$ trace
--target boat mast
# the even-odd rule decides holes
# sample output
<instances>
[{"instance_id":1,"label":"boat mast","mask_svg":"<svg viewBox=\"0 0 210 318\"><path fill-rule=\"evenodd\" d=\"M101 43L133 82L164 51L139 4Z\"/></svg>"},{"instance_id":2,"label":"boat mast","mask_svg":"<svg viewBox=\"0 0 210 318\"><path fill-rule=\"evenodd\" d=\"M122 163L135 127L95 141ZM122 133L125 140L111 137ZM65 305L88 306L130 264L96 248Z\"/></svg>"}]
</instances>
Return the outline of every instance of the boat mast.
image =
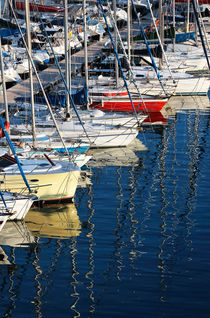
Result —
<instances>
[{"instance_id":1,"label":"boat mast","mask_svg":"<svg viewBox=\"0 0 210 318\"><path fill-rule=\"evenodd\" d=\"M115 71L116 87L120 86L119 85L119 69L118 60L116 56L115 57ZM117 29L116 24L114 24L114 28L115 44L116 52L118 52L118 46ZM113 0L113 5L114 15L114 19L116 22L117 24L117 20L116 11L117 9L116 4L116 0Z\"/></svg>"},{"instance_id":2,"label":"boat mast","mask_svg":"<svg viewBox=\"0 0 210 318\"><path fill-rule=\"evenodd\" d=\"M131 48L130 33L131 33L130 28L131 21L130 20L130 0L127 0L127 37L128 53L128 62L130 66L131 60ZM130 70L129 72L129 79L130 77Z\"/></svg>"},{"instance_id":3,"label":"boat mast","mask_svg":"<svg viewBox=\"0 0 210 318\"><path fill-rule=\"evenodd\" d=\"M83 11L84 29L84 51L85 65L85 82L86 88L85 86L86 92L86 107L89 111L89 103L88 84L88 62L87 45L87 19L86 4L86 0L83 0Z\"/></svg>"},{"instance_id":4,"label":"boat mast","mask_svg":"<svg viewBox=\"0 0 210 318\"><path fill-rule=\"evenodd\" d=\"M162 0L160 0L159 3L159 30L161 42L164 46L164 16L163 11ZM163 69L163 61L162 57L160 58L159 59L159 69Z\"/></svg>"},{"instance_id":5,"label":"boat mast","mask_svg":"<svg viewBox=\"0 0 210 318\"><path fill-rule=\"evenodd\" d=\"M144 44L145 43L151 60L153 65L153 67L155 71L157 76L162 89L165 95L168 96L168 95L166 91L162 82L162 80L157 68L156 64L153 57L147 40L146 37L144 30L140 21L139 15L137 13L135 5L133 0L131 0L132 5L134 10L134 12L136 16L139 26L141 32L144 40Z\"/></svg>"},{"instance_id":6,"label":"boat mast","mask_svg":"<svg viewBox=\"0 0 210 318\"><path fill-rule=\"evenodd\" d=\"M197 4L197 7L199 15L201 25L202 29L205 39L208 50L210 49L210 47L207 36L206 31L206 30L203 20L202 15L200 9L200 8L198 0L196 0Z\"/></svg>"},{"instance_id":7,"label":"boat mast","mask_svg":"<svg viewBox=\"0 0 210 318\"><path fill-rule=\"evenodd\" d=\"M11 0L8 0L10 5L11 10L15 19L15 21L17 25L25 46L32 65L37 79L49 110L53 121L55 125L56 129L65 148L67 153L69 153L64 141L64 140L61 134L54 115L50 105L42 83L38 74L32 58L29 54L28 48L21 29L18 22L16 15L13 8L11 4ZM46 38L47 38L57 66L59 71L59 73L65 86L65 89L68 91L71 103L72 106L81 125L89 141L90 141L89 137L81 119L78 112L73 100L73 99L69 91L69 89L66 83L63 73L59 64L51 43L47 34L45 30ZM40 18L41 22L43 27L44 27L41 17Z\"/></svg>"},{"instance_id":8,"label":"boat mast","mask_svg":"<svg viewBox=\"0 0 210 318\"><path fill-rule=\"evenodd\" d=\"M26 178L22 167L17 155L14 147L12 143L8 133L6 129L2 118L0 114L0 125L2 128L6 138L9 146L12 152L17 163L22 177L30 193L32 192L32 191L28 182Z\"/></svg>"},{"instance_id":9,"label":"boat mast","mask_svg":"<svg viewBox=\"0 0 210 318\"><path fill-rule=\"evenodd\" d=\"M131 95L126 79L124 72L122 68L118 53L117 52L113 38L111 34L111 33L107 20L104 10L101 0L98 0L98 2L100 6L104 19L106 24L109 35L113 48L115 55L117 58L117 59L120 69L124 83L125 86L128 93L129 98L138 124L140 127L138 116L135 108L133 102ZM116 21L114 19L115 23L116 25Z\"/></svg>"},{"instance_id":10,"label":"boat mast","mask_svg":"<svg viewBox=\"0 0 210 318\"><path fill-rule=\"evenodd\" d=\"M69 62L68 45L69 40L68 37L68 0L64 0L64 34L65 52L65 78L68 88L69 86ZM67 91L66 92L66 119L68 120L70 117L70 104L69 95Z\"/></svg>"},{"instance_id":11,"label":"boat mast","mask_svg":"<svg viewBox=\"0 0 210 318\"><path fill-rule=\"evenodd\" d=\"M187 0L187 15L186 28L186 32L189 32L189 23L190 9L190 0Z\"/></svg>"},{"instance_id":12,"label":"boat mast","mask_svg":"<svg viewBox=\"0 0 210 318\"><path fill-rule=\"evenodd\" d=\"M210 71L210 65L207 51L205 45L202 32L198 16L198 13L196 9L196 4L195 0L192 0L192 3L195 17L199 32L200 37L202 44L204 52L207 62L209 69Z\"/></svg>"},{"instance_id":13,"label":"boat mast","mask_svg":"<svg viewBox=\"0 0 210 318\"><path fill-rule=\"evenodd\" d=\"M0 57L1 73L2 80L3 92L3 96L4 100L5 108L6 121L9 122L9 118L8 103L7 98L6 87L4 74L4 70L3 57L2 52L1 37L0 40Z\"/></svg>"},{"instance_id":14,"label":"boat mast","mask_svg":"<svg viewBox=\"0 0 210 318\"><path fill-rule=\"evenodd\" d=\"M160 47L161 45L161 50L168 69L170 73L171 79L172 77L174 84L175 82L175 80L170 68L170 66L165 52L164 49L163 45L160 38L159 32L157 27L156 22L152 9L151 5L150 0L147 0L147 3L150 10L150 12L153 22L155 30L156 33L159 41Z\"/></svg>"},{"instance_id":15,"label":"boat mast","mask_svg":"<svg viewBox=\"0 0 210 318\"><path fill-rule=\"evenodd\" d=\"M36 148L37 146L36 130L35 125L35 119L34 100L33 79L33 69L31 61L32 56L31 37L30 15L29 6L29 1L27 0L25 0L25 7L26 23L27 41L29 60L28 58L29 67L30 85L30 92L31 102L32 120L32 125L33 143L33 147Z\"/></svg>"},{"instance_id":16,"label":"boat mast","mask_svg":"<svg viewBox=\"0 0 210 318\"><path fill-rule=\"evenodd\" d=\"M68 45L68 49L69 55L68 53L69 67L69 89L71 95L71 71L72 73L71 64L71 45L69 40ZM72 37L72 32L70 32L69 37ZM70 114L71 116L71 111Z\"/></svg>"},{"instance_id":17,"label":"boat mast","mask_svg":"<svg viewBox=\"0 0 210 318\"><path fill-rule=\"evenodd\" d=\"M176 36L176 30L175 15L175 0L172 0L173 8L173 27L174 31L173 46L173 52L175 52L175 48Z\"/></svg>"}]
</instances>

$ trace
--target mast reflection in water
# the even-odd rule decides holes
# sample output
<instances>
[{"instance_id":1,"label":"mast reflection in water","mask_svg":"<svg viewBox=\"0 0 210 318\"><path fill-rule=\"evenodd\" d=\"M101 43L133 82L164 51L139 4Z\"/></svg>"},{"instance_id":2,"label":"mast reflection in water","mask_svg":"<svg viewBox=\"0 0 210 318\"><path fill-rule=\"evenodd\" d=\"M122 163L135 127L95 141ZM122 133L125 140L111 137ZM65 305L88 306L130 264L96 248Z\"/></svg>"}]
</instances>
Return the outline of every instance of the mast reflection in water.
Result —
<instances>
[{"instance_id":1,"label":"mast reflection in water","mask_svg":"<svg viewBox=\"0 0 210 318\"><path fill-rule=\"evenodd\" d=\"M210 168L209 101L194 98L182 99L172 100L173 110L162 125L146 124L140 132L138 138L145 147L105 151L103 161L103 151L92 151L93 158L89 165L91 181L86 188L78 188L74 205L45 207L41 209L33 208L28 214L25 222L10 223L6 224L5 231L0 233L1 257L0 295L1 317L122 317L200 317L208 317L210 309L208 297L210 288L209 256L210 233L209 229L210 219L209 209L210 203L209 189L210 181L208 174Z\"/></svg>"}]
</instances>

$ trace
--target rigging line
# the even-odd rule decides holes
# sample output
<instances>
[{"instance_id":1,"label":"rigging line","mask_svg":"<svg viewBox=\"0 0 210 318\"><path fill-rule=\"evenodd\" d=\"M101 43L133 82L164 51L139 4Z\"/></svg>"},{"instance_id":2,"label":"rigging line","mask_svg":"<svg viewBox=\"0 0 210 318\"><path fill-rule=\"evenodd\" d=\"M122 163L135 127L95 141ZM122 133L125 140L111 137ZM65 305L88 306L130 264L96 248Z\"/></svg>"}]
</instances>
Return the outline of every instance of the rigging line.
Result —
<instances>
[{"instance_id":1,"label":"rigging line","mask_svg":"<svg viewBox=\"0 0 210 318\"><path fill-rule=\"evenodd\" d=\"M203 20L201 13L200 6L198 2L198 0L196 0L197 7L199 15L199 16L203 30L204 35L207 47L208 47L209 50L210 48L207 37L206 30Z\"/></svg>"},{"instance_id":2,"label":"rigging line","mask_svg":"<svg viewBox=\"0 0 210 318\"><path fill-rule=\"evenodd\" d=\"M0 196L6 209L8 209L7 206L6 202L4 198L4 196L1 190L0 191Z\"/></svg>"},{"instance_id":3,"label":"rigging line","mask_svg":"<svg viewBox=\"0 0 210 318\"><path fill-rule=\"evenodd\" d=\"M12 143L8 133L6 129L2 118L0 114L0 125L2 128L5 136L10 147L15 158L19 168L20 172L25 183L30 193L32 192L31 187L30 187L28 182L23 171L23 169L21 165L17 155L14 147Z\"/></svg>"},{"instance_id":4,"label":"rigging line","mask_svg":"<svg viewBox=\"0 0 210 318\"><path fill-rule=\"evenodd\" d=\"M161 86L166 96L168 96L167 92L165 90L164 86L162 82L161 77L159 73L153 57L147 40L142 26L137 12L136 9L136 7L133 0L131 0L132 2L133 7L139 26L140 30L144 39L144 43L145 43L148 50L148 52L150 56L152 63L156 73Z\"/></svg>"},{"instance_id":5,"label":"rigging line","mask_svg":"<svg viewBox=\"0 0 210 318\"><path fill-rule=\"evenodd\" d=\"M32 64L36 76L40 86L45 99L51 115L53 120L64 147L67 153L69 154L69 152L60 133L60 131L53 113L46 94L43 86L40 79L35 66L32 58L30 54L29 53L27 45L20 27L15 13L11 3L11 0L8 0L13 14L18 27L19 31L21 35L28 54L30 60ZM71 95L68 89L68 92L73 103L74 104L72 104L78 119L89 141L90 141L89 137L85 128L82 121L81 120L78 112L74 103ZM49 43L50 46L56 61L58 63L57 65L61 76L63 80L66 87L67 89L66 83L59 64L56 57L50 41L48 37L49 36L47 36ZM43 24L42 19L40 17L40 20L43 26Z\"/></svg>"},{"instance_id":6,"label":"rigging line","mask_svg":"<svg viewBox=\"0 0 210 318\"><path fill-rule=\"evenodd\" d=\"M74 102L70 91L63 74L59 63L54 51L52 44L46 31L45 28L40 12L38 12L39 16L39 18L41 22L43 28L43 32L44 32L47 39L52 52L57 66L61 77L64 84L65 88L67 91L69 95L71 103L78 119L85 133L87 138L88 138L89 142L91 142L87 132L81 119L79 115L78 111ZM8 0L10 1L12 0Z\"/></svg>"},{"instance_id":7,"label":"rigging line","mask_svg":"<svg viewBox=\"0 0 210 318\"><path fill-rule=\"evenodd\" d=\"M198 14L196 8L196 4L195 0L192 0L192 2L194 13L196 20L197 25L198 27L201 40L204 52L207 62L209 69L210 71L210 65L207 52L204 41L201 28L199 21Z\"/></svg>"},{"instance_id":8,"label":"rigging line","mask_svg":"<svg viewBox=\"0 0 210 318\"><path fill-rule=\"evenodd\" d=\"M128 58L128 56L126 52L125 47L122 41L122 38L119 32L119 30L117 26L116 22L112 14L110 5L109 4L110 15L117 31L117 35L120 41L121 46L123 50L123 52L127 60L127 61L129 68L130 73L132 82L133 82L136 89L141 99L146 112L148 113L147 108L146 110L146 105L145 105L143 97L138 86L135 78L134 77L133 71L131 66L130 61Z\"/></svg>"},{"instance_id":9,"label":"rigging line","mask_svg":"<svg viewBox=\"0 0 210 318\"><path fill-rule=\"evenodd\" d=\"M37 71L30 53L24 37L20 27L15 13L12 6L11 1L12 0L8 0L14 17L20 33L24 44L26 48L27 53L31 63L40 86L45 99L47 105L57 130L60 137L63 145L67 153L69 154L69 152L62 137L60 133L60 131L53 113L47 97L42 84L38 75Z\"/></svg>"},{"instance_id":10,"label":"rigging line","mask_svg":"<svg viewBox=\"0 0 210 318\"><path fill-rule=\"evenodd\" d=\"M163 53L166 64L172 78L174 83L176 83L176 82L172 74L168 60L167 55L166 57L165 51L163 47L162 41L161 41L159 33L157 26L155 22L154 13L153 15L152 7L150 1L151 0L147 0L148 5L150 9L150 11L152 18L156 33L161 47L162 53Z\"/></svg>"},{"instance_id":11,"label":"rigging line","mask_svg":"<svg viewBox=\"0 0 210 318\"><path fill-rule=\"evenodd\" d=\"M29 59L30 59L32 65L36 76L39 84L40 86L44 97L49 110L54 123L60 138L63 145L68 155L70 156L68 149L65 144L64 140L61 134L58 126L54 115L53 113L50 105L46 94L40 79L38 75L37 71L30 53L22 32L20 27L15 13L11 3L11 0L8 0L13 14L18 27L20 33L27 51Z\"/></svg>"},{"instance_id":12,"label":"rigging line","mask_svg":"<svg viewBox=\"0 0 210 318\"><path fill-rule=\"evenodd\" d=\"M115 45L110 30L107 20L101 0L98 0L99 5L100 5L103 16L107 27L108 31L113 47L115 54L117 58L118 64L120 68L123 79L129 96L130 102L131 100L132 107L136 117L138 125L140 126L140 125L137 113L133 103L133 101L129 90L125 76L123 71L119 57L117 53Z\"/></svg>"}]
</instances>

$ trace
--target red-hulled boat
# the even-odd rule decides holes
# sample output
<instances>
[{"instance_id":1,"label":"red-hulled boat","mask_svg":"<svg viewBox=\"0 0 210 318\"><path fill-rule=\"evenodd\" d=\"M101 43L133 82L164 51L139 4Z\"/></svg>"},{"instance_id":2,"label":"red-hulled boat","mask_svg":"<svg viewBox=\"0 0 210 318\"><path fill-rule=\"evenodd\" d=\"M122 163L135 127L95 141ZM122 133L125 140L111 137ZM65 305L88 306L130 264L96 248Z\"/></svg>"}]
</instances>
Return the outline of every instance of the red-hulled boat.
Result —
<instances>
[{"instance_id":1,"label":"red-hulled boat","mask_svg":"<svg viewBox=\"0 0 210 318\"><path fill-rule=\"evenodd\" d=\"M62 12L65 10L62 7L54 5L46 5L35 3L29 3L29 10L34 12L38 11L41 12L51 13ZM25 5L24 1L17 1L16 0L15 5L16 10L23 11L25 10Z\"/></svg>"},{"instance_id":2,"label":"red-hulled boat","mask_svg":"<svg viewBox=\"0 0 210 318\"><path fill-rule=\"evenodd\" d=\"M133 108L131 102L129 98L123 98L104 98L97 101L94 101L90 106L90 107L98 109L105 111L126 112L133 112ZM139 99L133 98L132 100L135 108L137 112L157 112L161 111L161 110L167 102L167 99L153 99L147 98L143 101Z\"/></svg>"}]
</instances>

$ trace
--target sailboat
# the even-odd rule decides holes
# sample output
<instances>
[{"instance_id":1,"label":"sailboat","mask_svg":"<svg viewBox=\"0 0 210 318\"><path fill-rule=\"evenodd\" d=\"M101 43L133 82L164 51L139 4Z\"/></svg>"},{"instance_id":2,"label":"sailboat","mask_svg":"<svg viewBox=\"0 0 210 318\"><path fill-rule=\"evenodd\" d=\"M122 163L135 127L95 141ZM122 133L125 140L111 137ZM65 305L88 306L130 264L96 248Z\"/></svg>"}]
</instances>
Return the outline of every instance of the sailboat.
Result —
<instances>
[{"instance_id":1,"label":"sailboat","mask_svg":"<svg viewBox=\"0 0 210 318\"><path fill-rule=\"evenodd\" d=\"M166 91L171 95L207 95L209 88L209 79L206 77L185 73L188 72L193 72L197 70L206 68L207 65L206 60L203 56L200 48L190 46L186 44L168 44L166 52L164 51L163 46L160 42L165 62L168 68L164 70L165 64L162 64L162 68L159 72ZM155 95L158 91L158 85L160 89L160 86L157 78L153 78L155 73L153 68L151 66L147 66L151 63L148 61L146 55L142 58L147 65L145 66L138 66L134 67L135 78L138 80L139 84L146 79L148 83L145 85L145 89L149 89L149 86L152 86L151 94ZM155 24L154 16L150 7L151 14L153 19L153 23ZM159 59L155 58L153 60L157 63ZM157 29L156 31L157 35L159 36Z\"/></svg>"},{"instance_id":2,"label":"sailboat","mask_svg":"<svg viewBox=\"0 0 210 318\"><path fill-rule=\"evenodd\" d=\"M121 72L126 87L128 91L128 96L94 96L91 103L90 107L100 109L104 111L127 112L141 112L145 113L154 112L160 111L166 104L168 99L166 97L162 99L163 98L143 98L139 91L139 97L136 92L137 97L133 97L130 93L130 88L127 84L127 81L125 77L117 51L117 47L114 45L113 41L108 25L107 26L112 44ZM106 22L106 16L102 5L100 0L100 4L104 17ZM130 62L128 59L128 63L130 67ZM115 30L117 27L115 23Z\"/></svg>"},{"instance_id":3,"label":"sailboat","mask_svg":"<svg viewBox=\"0 0 210 318\"><path fill-rule=\"evenodd\" d=\"M78 139L85 143L89 142L91 147L110 147L127 146L130 142L134 140L138 134L138 130L136 128L132 128L111 126L99 124L92 124L89 120L84 123L82 119L78 122L73 121L69 118L64 121L58 121L58 129L66 142L74 142ZM52 121L47 122L39 123L39 127L36 132L39 132L44 129L46 135L50 136L53 145L55 143L58 141L58 133L55 133L55 129L53 128ZM71 98L71 94L61 71L61 76L62 76L65 87L68 93L69 98ZM73 100L71 100L72 105L77 115L78 113ZM55 58L56 62L59 68L56 56ZM69 115L69 109L65 113Z\"/></svg>"},{"instance_id":4,"label":"sailboat","mask_svg":"<svg viewBox=\"0 0 210 318\"><path fill-rule=\"evenodd\" d=\"M36 159L21 159L20 162L25 176L27 180L32 192L36 195L36 201L52 201L65 200L72 201L76 191L79 177L80 177L80 168L72 163L68 162L46 160ZM0 178L2 192L3 191L13 192L26 195L30 194L30 192L26 186L23 180L17 165L12 158L8 158L8 165L2 168Z\"/></svg>"},{"instance_id":5,"label":"sailboat","mask_svg":"<svg viewBox=\"0 0 210 318\"><path fill-rule=\"evenodd\" d=\"M98 109L105 111L126 112L133 112L133 107L131 102L129 98L122 97L122 98L107 97L101 98L98 97L98 100L95 100L90 106L90 107ZM143 112L147 113L152 112L156 112L161 111L161 110L166 104L168 100L167 98L144 98L143 100L138 97L132 97L133 104L135 108L136 112Z\"/></svg>"},{"instance_id":6,"label":"sailboat","mask_svg":"<svg viewBox=\"0 0 210 318\"><path fill-rule=\"evenodd\" d=\"M53 14L57 13L65 11L64 10L64 8L60 6L54 4L48 5L47 5L36 3L31 2L29 5L29 7L30 11L35 12L39 11L40 12L44 13ZM15 9L20 12L23 13L25 9L25 5L24 1L15 1Z\"/></svg>"},{"instance_id":7,"label":"sailboat","mask_svg":"<svg viewBox=\"0 0 210 318\"><path fill-rule=\"evenodd\" d=\"M14 156L1 157L2 161L0 162L1 166L1 172L0 179L2 191L14 192L26 195L33 193L36 193L37 198L35 200L40 201L72 200L75 194L80 174L80 168L71 162L62 162L50 160L46 154L46 160L36 159L21 159L21 163L19 160L12 143L1 116L0 117L0 123L2 130L2 137L5 136ZM35 140L36 135L32 134ZM6 92L4 92L4 98L6 96ZM29 59L31 56L29 51L29 53ZM34 110L32 104L32 112ZM5 105L7 104L5 98ZM6 109L6 115L8 112ZM34 132L34 126L33 128L33 134Z\"/></svg>"}]
</instances>

